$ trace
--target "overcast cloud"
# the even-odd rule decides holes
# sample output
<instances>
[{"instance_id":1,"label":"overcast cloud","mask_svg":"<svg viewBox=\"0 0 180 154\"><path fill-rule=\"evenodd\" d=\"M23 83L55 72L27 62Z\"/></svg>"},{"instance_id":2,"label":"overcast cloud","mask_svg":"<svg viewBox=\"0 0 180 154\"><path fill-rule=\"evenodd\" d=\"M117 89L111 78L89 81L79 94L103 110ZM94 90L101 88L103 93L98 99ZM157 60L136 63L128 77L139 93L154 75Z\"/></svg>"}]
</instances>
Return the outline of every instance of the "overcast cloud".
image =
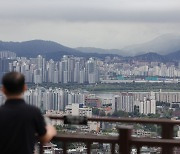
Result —
<instances>
[{"instance_id":1,"label":"overcast cloud","mask_svg":"<svg viewBox=\"0 0 180 154\"><path fill-rule=\"evenodd\" d=\"M10 41L21 41L35 39L43 39L55 41L71 47L86 46L106 48L121 48L128 45L144 42L152 39L160 35L168 33L173 33L178 34L180 30L180 0L30 0L32 1L24 0L0 0L0 32L1 40Z\"/></svg>"}]
</instances>

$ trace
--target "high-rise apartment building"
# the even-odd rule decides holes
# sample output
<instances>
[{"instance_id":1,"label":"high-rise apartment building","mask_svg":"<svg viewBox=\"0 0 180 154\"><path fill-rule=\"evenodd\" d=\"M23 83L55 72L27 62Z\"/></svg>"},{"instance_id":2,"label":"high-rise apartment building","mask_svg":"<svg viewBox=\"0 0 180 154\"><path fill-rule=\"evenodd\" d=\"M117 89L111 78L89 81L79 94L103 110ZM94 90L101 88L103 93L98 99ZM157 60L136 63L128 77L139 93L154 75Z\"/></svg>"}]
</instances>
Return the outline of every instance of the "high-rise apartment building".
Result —
<instances>
[{"instance_id":1,"label":"high-rise apartment building","mask_svg":"<svg viewBox=\"0 0 180 154\"><path fill-rule=\"evenodd\" d=\"M150 96L151 97L147 99L145 96L143 100L136 100L134 104L134 110L135 108L138 112L139 110L139 113L147 115L148 114L156 114L156 104L155 95L152 91Z\"/></svg>"},{"instance_id":2,"label":"high-rise apartment building","mask_svg":"<svg viewBox=\"0 0 180 154\"><path fill-rule=\"evenodd\" d=\"M134 108L134 98L132 93L121 93L118 95L114 96L114 102L115 100L114 105L114 107L112 107L116 110L115 111L121 110L127 112L133 112Z\"/></svg>"}]
</instances>

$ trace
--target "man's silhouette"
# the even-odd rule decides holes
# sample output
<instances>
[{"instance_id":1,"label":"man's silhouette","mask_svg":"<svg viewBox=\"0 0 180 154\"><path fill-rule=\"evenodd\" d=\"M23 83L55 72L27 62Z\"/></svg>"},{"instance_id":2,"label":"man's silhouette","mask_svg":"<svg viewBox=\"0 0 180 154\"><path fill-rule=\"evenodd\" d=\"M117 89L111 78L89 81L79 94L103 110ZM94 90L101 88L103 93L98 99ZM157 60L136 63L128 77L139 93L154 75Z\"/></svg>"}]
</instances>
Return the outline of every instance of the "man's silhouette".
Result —
<instances>
[{"instance_id":1,"label":"man's silhouette","mask_svg":"<svg viewBox=\"0 0 180 154\"><path fill-rule=\"evenodd\" d=\"M38 136L40 141L40 142L45 143L51 140L54 135L56 135L56 131L54 127L50 125L46 125L43 117L39 109L33 106L26 104L23 98L23 93L26 91L27 87L25 83L25 79L23 75L19 73L15 72L11 72L6 74L5 74L2 80L2 91L6 97L6 100L5 104L0 107L0 153L5 154L32 154L34 150L34 145L36 140L36 136Z\"/></svg>"}]
</instances>

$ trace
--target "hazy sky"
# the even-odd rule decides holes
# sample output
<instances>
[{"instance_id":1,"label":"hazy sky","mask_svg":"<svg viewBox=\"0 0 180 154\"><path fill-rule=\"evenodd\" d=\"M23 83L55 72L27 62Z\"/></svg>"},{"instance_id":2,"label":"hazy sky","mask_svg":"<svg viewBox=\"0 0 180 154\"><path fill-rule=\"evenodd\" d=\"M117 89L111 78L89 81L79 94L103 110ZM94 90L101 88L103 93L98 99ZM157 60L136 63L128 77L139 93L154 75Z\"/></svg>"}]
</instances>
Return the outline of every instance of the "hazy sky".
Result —
<instances>
[{"instance_id":1,"label":"hazy sky","mask_svg":"<svg viewBox=\"0 0 180 154\"><path fill-rule=\"evenodd\" d=\"M180 0L0 0L0 40L7 41L20 41L36 39L52 40L70 47L78 47L82 46L108 48L117 48L119 49L125 46L148 41L162 34L171 33L179 34L180 30Z\"/></svg>"}]
</instances>

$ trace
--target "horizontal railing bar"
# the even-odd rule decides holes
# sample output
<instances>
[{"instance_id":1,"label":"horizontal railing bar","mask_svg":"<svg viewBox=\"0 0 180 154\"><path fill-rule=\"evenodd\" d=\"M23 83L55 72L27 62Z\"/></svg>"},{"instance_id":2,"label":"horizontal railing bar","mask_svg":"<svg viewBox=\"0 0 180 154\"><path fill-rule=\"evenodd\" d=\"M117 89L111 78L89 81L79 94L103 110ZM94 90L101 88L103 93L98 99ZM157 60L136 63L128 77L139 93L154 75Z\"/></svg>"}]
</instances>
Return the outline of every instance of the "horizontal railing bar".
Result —
<instances>
[{"instance_id":1,"label":"horizontal railing bar","mask_svg":"<svg viewBox=\"0 0 180 154\"><path fill-rule=\"evenodd\" d=\"M132 145L137 146L148 146L163 147L167 146L170 147L168 146L173 147L180 147L180 139L162 139L146 138L137 138L133 137L130 142L131 142Z\"/></svg>"},{"instance_id":2,"label":"horizontal railing bar","mask_svg":"<svg viewBox=\"0 0 180 154\"><path fill-rule=\"evenodd\" d=\"M155 119L139 118L115 118L107 117L109 118L105 117L88 117L88 119L87 117L88 121L105 122L109 122L113 123L117 122L130 123L135 123L150 124L161 124L159 125L164 124L179 125L180 125L180 120L176 120L162 119ZM64 117L62 116L47 116L51 119L62 120L64 120Z\"/></svg>"},{"instance_id":3,"label":"horizontal railing bar","mask_svg":"<svg viewBox=\"0 0 180 154\"><path fill-rule=\"evenodd\" d=\"M59 134L53 138L54 141L75 142L85 142L83 143L90 142L108 143L119 143L119 139L117 135L117 137L111 136L102 136L90 135L72 134ZM140 138L132 137L130 141L130 144L134 146L149 146L162 147L166 146L175 147L180 147L180 139L165 139L147 138Z\"/></svg>"},{"instance_id":4,"label":"horizontal railing bar","mask_svg":"<svg viewBox=\"0 0 180 154\"><path fill-rule=\"evenodd\" d=\"M88 142L92 142L107 143L118 143L118 135L117 137L111 136L100 136L92 135L76 134L60 134L56 135L53 139L53 140L58 141L73 142L84 142L84 143Z\"/></svg>"},{"instance_id":5,"label":"horizontal railing bar","mask_svg":"<svg viewBox=\"0 0 180 154\"><path fill-rule=\"evenodd\" d=\"M117 122L132 123L139 123L154 124L170 124L177 125L179 124L180 126L180 120L175 120L161 119L162 120L158 119L153 119L137 118L111 118L99 117L95 118L97 117L92 117L87 119L90 121L95 121L110 122Z\"/></svg>"}]
</instances>

